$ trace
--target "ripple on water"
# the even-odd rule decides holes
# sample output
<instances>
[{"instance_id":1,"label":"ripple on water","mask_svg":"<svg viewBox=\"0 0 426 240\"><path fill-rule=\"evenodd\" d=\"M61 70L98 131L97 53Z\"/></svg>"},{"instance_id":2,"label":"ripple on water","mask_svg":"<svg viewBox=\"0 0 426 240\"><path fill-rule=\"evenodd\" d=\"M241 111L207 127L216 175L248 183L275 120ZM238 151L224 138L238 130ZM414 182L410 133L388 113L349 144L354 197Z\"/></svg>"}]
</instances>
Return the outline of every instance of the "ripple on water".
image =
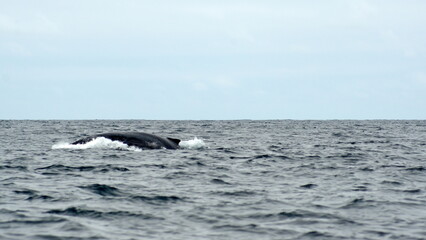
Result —
<instances>
[{"instance_id":1,"label":"ripple on water","mask_svg":"<svg viewBox=\"0 0 426 240\"><path fill-rule=\"evenodd\" d=\"M13 191L17 194L19 194L28 196L26 199L26 200L31 201L35 200L50 201L58 201L55 198L44 194L40 194L38 191L34 190L26 189L22 189L24 190L17 190Z\"/></svg>"},{"instance_id":2,"label":"ripple on water","mask_svg":"<svg viewBox=\"0 0 426 240\"><path fill-rule=\"evenodd\" d=\"M183 202L184 200L184 198L176 196L170 195L171 196L162 195L146 196L140 195L136 195L138 196L132 196L129 198L133 201L138 201L154 205L163 205L173 203Z\"/></svg>"},{"instance_id":3,"label":"ripple on water","mask_svg":"<svg viewBox=\"0 0 426 240\"><path fill-rule=\"evenodd\" d=\"M93 193L103 196L118 196L122 195L121 191L118 188L103 184L90 184L92 185L80 186L80 188L88 190Z\"/></svg>"},{"instance_id":4,"label":"ripple on water","mask_svg":"<svg viewBox=\"0 0 426 240\"><path fill-rule=\"evenodd\" d=\"M121 172L125 172L130 171L128 168L120 166L116 166L111 164L101 165L91 166L93 165L74 166L70 166L59 164L54 164L44 167L40 167L35 169L35 171L45 175L53 175L72 172L87 172L106 173L112 171Z\"/></svg>"},{"instance_id":5,"label":"ripple on water","mask_svg":"<svg viewBox=\"0 0 426 240\"><path fill-rule=\"evenodd\" d=\"M73 216L78 217L98 219L117 219L117 217L122 218L136 218L146 220L162 220L163 218L155 216L154 215L135 212L123 211L104 211L86 208L87 207L76 207L72 206L74 207L69 207L65 209L55 209L47 211L46 213L60 215Z\"/></svg>"}]
</instances>

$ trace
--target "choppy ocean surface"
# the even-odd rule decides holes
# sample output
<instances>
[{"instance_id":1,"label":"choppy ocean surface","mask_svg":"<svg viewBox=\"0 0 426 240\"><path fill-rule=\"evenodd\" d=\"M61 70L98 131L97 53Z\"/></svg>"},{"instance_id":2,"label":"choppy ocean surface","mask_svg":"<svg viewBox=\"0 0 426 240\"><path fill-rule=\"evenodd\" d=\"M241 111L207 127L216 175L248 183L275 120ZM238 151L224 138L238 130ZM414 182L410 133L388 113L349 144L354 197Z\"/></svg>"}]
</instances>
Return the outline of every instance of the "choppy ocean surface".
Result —
<instances>
[{"instance_id":1,"label":"choppy ocean surface","mask_svg":"<svg viewBox=\"0 0 426 240\"><path fill-rule=\"evenodd\" d=\"M0 121L0 239L261 239L426 239L426 121L161 121ZM115 142L95 141L76 148L68 144L84 136L113 131L138 131L182 139L182 150L140 150Z\"/></svg>"}]
</instances>

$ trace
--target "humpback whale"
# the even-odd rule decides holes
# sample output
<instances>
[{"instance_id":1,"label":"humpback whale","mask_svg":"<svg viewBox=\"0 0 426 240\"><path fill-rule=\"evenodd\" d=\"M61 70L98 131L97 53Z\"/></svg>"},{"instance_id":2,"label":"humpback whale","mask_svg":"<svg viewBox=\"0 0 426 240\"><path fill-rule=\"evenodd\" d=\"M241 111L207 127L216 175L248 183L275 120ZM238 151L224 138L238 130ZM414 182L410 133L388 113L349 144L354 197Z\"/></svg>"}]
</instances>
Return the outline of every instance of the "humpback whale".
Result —
<instances>
[{"instance_id":1,"label":"humpback whale","mask_svg":"<svg viewBox=\"0 0 426 240\"><path fill-rule=\"evenodd\" d=\"M116 132L114 133L104 133L91 136L80 139L70 144L74 145L79 144L84 144L93 140L97 138L102 137L115 141L119 141L130 146L134 146L143 149L179 149L179 142L182 140L171 138L165 138L161 137L151 134L139 132Z\"/></svg>"}]
</instances>

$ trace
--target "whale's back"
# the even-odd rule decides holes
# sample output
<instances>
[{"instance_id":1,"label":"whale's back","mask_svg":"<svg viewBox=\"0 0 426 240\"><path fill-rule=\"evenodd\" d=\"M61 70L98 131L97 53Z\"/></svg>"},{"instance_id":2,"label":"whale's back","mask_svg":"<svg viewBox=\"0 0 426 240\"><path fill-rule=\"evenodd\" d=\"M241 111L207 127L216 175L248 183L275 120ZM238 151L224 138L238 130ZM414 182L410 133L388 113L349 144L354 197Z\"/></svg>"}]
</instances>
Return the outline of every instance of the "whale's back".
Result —
<instances>
[{"instance_id":1,"label":"whale's back","mask_svg":"<svg viewBox=\"0 0 426 240\"><path fill-rule=\"evenodd\" d=\"M101 137L107 138L114 141L119 141L126 144L130 146L135 146L142 149L159 149L163 148L170 149L178 149L180 140L172 138L164 138L151 134L139 132L116 132L114 133L105 133L99 134L92 136L87 137L74 142L71 144L84 144L91 141L96 138Z\"/></svg>"}]
</instances>

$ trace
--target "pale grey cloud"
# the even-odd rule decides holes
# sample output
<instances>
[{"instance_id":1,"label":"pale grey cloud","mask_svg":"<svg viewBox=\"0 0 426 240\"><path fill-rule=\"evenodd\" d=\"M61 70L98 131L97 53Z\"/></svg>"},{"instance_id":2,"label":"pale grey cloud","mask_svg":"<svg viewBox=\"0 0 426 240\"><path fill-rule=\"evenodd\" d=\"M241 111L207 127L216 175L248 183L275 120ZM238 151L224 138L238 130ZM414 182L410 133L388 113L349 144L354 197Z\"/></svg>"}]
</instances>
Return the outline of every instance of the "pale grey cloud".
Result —
<instances>
[{"instance_id":1,"label":"pale grey cloud","mask_svg":"<svg viewBox=\"0 0 426 240\"><path fill-rule=\"evenodd\" d=\"M151 1L124 0L120 1L90 0L65 1L47 0L33 1L2 1L0 9L0 76L9 76L7 81L1 80L0 92L1 112L0 117L27 116L81 118L96 116L112 117L111 113L102 112L106 105L117 106L117 118L135 117L148 118L246 118L403 118L425 116L407 107L418 108L426 103L424 92L424 64L426 57L425 1L345 0L315 1L244 1L240 0L196 1L192 0L174 1L167 0ZM50 99L58 99L53 111L48 109L43 114L43 107ZM134 105L149 108L150 104L154 107L148 112L125 106ZM176 104L176 108L169 108L169 97ZM75 109L67 112L60 107Z\"/></svg>"}]
</instances>

